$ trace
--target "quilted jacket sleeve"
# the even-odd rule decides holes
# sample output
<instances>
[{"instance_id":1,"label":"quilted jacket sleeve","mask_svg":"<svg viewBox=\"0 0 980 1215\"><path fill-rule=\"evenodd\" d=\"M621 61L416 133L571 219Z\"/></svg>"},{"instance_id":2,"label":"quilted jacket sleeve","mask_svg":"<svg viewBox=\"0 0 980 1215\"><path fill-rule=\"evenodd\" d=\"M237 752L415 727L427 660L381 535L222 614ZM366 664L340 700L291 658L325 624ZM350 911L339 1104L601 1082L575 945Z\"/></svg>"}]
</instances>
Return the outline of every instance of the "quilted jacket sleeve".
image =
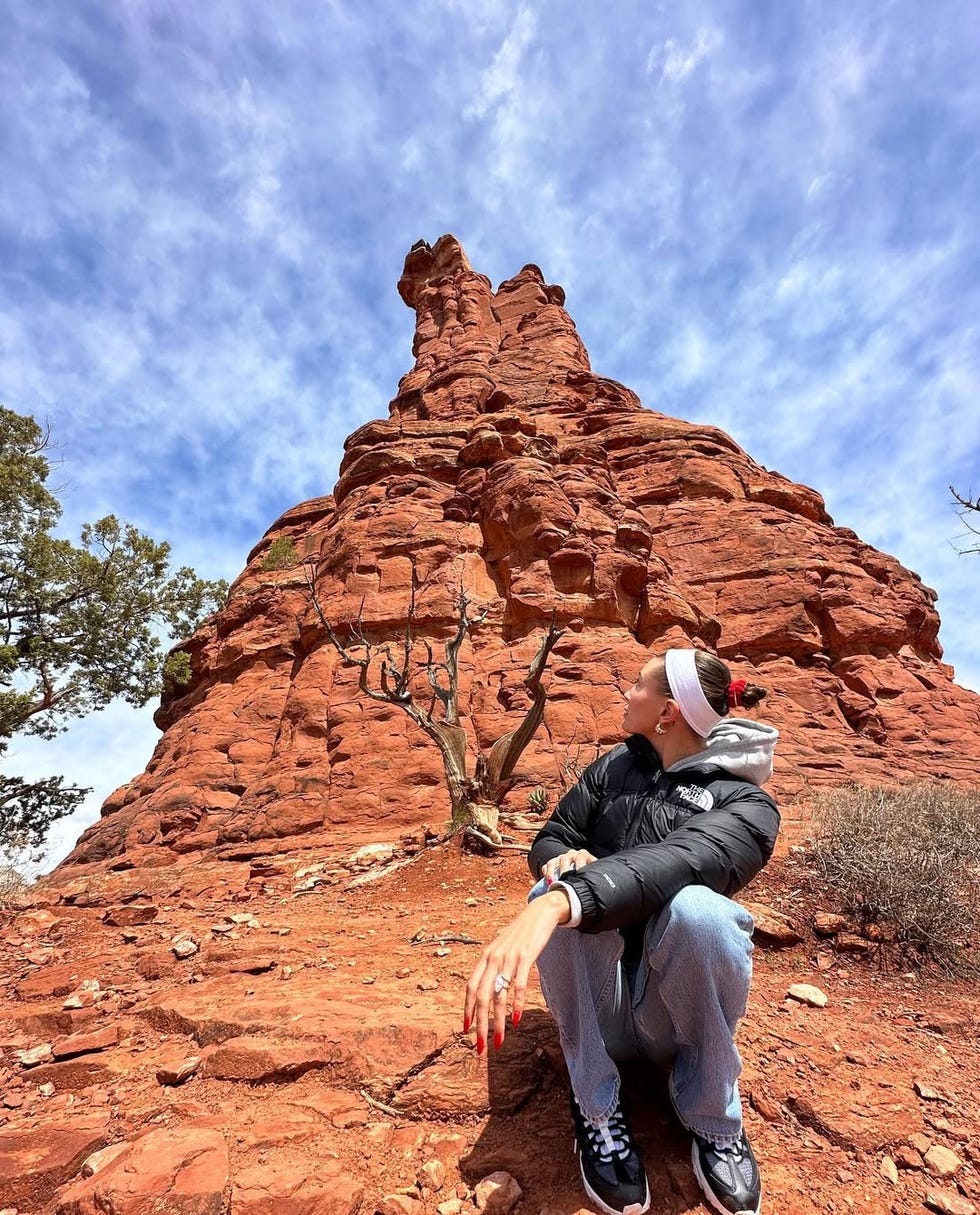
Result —
<instances>
[{"instance_id":1,"label":"quilted jacket sleeve","mask_svg":"<svg viewBox=\"0 0 980 1215\"><path fill-rule=\"evenodd\" d=\"M671 898L687 885L703 885L730 897L761 870L773 851L780 818L774 802L763 790L749 784L711 811L697 814L658 843L642 845L595 861L576 873L565 875L562 880L574 888L582 907L581 931L596 932L639 924L658 913Z\"/></svg>"},{"instance_id":2,"label":"quilted jacket sleeve","mask_svg":"<svg viewBox=\"0 0 980 1215\"><path fill-rule=\"evenodd\" d=\"M553 858L571 849L588 848L590 824L601 803L604 791L604 778L608 760L607 754L593 762L585 771L579 781L562 797L548 822L536 836L528 858L529 867L535 879L540 878L542 866Z\"/></svg>"}]
</instances>

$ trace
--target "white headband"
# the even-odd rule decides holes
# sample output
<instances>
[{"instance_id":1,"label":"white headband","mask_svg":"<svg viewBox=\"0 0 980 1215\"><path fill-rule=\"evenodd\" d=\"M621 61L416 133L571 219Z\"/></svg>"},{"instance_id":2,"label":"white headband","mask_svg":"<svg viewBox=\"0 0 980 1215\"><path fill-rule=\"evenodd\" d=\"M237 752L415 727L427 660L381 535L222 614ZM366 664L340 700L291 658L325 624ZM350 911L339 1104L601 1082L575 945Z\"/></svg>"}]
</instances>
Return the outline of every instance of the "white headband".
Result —
<instances>
[{"instance_id":1,"label":"white headband","mask_svg":"<svg viewBox=\"0 0 980 1215\"><path fill-rule=\"evenodd\" d=\"M710 730L723 719L710 705L704 694L697 671L695 649L670 649L664 655L665 673L672 697L677 703L683 718L695 733L705 738Z\"/></svg>"}]
</instances>

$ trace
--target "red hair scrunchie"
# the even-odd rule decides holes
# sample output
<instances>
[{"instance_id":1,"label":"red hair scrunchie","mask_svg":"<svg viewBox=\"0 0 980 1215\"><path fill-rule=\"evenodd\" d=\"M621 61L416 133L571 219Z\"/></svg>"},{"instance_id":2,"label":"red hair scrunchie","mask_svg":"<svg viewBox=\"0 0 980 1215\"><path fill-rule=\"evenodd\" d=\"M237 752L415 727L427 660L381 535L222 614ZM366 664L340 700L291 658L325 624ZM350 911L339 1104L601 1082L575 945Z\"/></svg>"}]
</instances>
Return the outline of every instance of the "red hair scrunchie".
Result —
<instances>
[{"instance_id":1,"label":"red hair scrunchie","mask_svg":"<svg viewBox=\"0 0 980 1215\"><path fill-rule=\"evenodd\" d=\"M731 710L741 706L740 698L746 689L748 685L745 679L733 681L729 684L727 692L728 706Z\"/></svg>"}]
</instances>

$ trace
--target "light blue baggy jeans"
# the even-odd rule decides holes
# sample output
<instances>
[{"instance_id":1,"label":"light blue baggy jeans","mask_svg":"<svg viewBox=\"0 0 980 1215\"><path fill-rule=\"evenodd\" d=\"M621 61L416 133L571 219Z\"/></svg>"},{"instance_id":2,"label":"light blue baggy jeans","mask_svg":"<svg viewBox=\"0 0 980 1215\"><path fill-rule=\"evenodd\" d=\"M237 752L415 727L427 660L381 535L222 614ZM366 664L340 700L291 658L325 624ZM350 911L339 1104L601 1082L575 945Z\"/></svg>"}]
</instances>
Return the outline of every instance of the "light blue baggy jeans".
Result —
<instances>
[{"instance_id":1,"label":"light blue baggy jeans","mask_svg":"<svg viewBox=\"0 0 980 1215\"><path fill-rule=\"evenodd\" d=\"M742 1064L734 1040L735 1026L745 1011L751 981L752 917L733 901L700 885L683 888L646 927L643 955L631 985L621 961L624 942L617 930L591 934L559 927L538 959L541 988L556 1022L574 1093L587 1120L601 1123L618 1104L620 1083L616 1062L638 1057L671 1064L669 1093L680 1120L690 1131L721 1146L730 1146L739 1136L742 1122L738 1082ZM546 888L539 882L529 898Z\"/></svg>"}]
</instances>

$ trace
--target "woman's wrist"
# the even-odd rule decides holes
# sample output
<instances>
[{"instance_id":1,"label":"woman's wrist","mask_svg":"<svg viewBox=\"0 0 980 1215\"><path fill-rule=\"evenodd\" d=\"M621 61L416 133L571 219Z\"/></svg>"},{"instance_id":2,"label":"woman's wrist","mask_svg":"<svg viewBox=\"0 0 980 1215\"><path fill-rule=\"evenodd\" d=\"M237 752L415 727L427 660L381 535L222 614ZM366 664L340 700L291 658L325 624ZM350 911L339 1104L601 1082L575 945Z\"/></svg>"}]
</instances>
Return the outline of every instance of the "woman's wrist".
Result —
<instances>
[{"instance_id":1,"label":"woman's wrist","mask_svg":"<svg viewBox=\"0 0 980 1215\"><path fill-rule=\"evenodd\" d=\"M562 886L548 891L531 905L542 904L548 907L556 917L556 923L560 925L567 923L572 916L571 903L567 892Z\"/></svg>"}]
</instances>

